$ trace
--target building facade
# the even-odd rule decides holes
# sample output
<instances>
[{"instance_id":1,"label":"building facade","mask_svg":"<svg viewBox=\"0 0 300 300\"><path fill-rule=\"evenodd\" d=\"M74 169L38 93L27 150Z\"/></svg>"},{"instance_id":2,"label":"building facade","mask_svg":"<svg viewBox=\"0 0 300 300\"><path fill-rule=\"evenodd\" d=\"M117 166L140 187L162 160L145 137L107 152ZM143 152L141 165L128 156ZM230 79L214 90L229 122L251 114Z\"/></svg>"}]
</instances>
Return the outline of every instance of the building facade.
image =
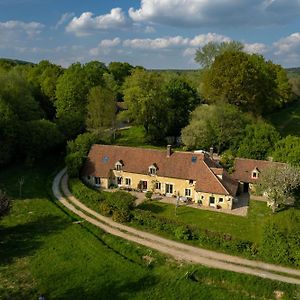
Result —
<instances>
[{"instance_id":1,"label":"building facade","mask_svg":"<svg viewBox=\"0 0 300 300\"><path fill-rule=\"evenodd\" d=\"M159 150L107 145L100 145L94 144L90 150L87 161L82 172L83 179L93 186L104 189L114 187L144 192L148 191L168 197L182 197L205 206L219 207L228 209L232 208L238 187L238 183L230 177L228 173L215 161L206 153L178 152L180 151L173 152L169 145L165 151Z\"/></svg>"}]
</instances>

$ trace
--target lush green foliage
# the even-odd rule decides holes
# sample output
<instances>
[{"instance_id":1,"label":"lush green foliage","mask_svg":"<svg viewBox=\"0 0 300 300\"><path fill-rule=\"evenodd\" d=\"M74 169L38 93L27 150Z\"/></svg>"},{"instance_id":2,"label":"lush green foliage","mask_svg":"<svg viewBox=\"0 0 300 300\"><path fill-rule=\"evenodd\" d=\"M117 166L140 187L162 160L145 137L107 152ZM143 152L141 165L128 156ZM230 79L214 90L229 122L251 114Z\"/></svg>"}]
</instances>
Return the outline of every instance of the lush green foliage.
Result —
<instances>
[{"instance_id":1,"label":"lush green foliage","mask_svg":"<svg viewBox=\"0 0 300 300\"><path fill-rule=\"evenodd\" d=\"M251 121L235 107L232 105L224 104L222 105L202 105L196 108L196 109L191 115L191 120L189 125L182 130L182 142L190 149L205 149L207 150L212 146L216 148L218 152L222 151L231 147L233 148L237 145L241 138L245 125Z\"/></svg>"},{"instance_id":2,"label":"lush green foliage","mask_svg":"<svg viewBox=\"0 0 300 300\"><path fill-rule=\"evenodd\" d=\"M86 159L88 153L92 145L100 141L100 137L98 133L83 133L85 134L78 135L76 139L72 141L69 141L67 145L67 155L65 159L65 161L68 171L69 176L72 177L78 177L80 173L81 168Z\"/></svg>"},{"instance_id":3,"label":"lush green foliage","mask_svg":"<svg viewBox=\"0 0 300 300\"><path fill-rule=\"evenodd\" d=\"M88 97L87 112L86 124L89 131L98 131L102 130L106 128L115 128L116 110L116 106L115 95L110 89L99 86L96 86L90 90Z\"/></svg>"},{"instance_id":4,"label":"lush green foliage","mask_svg":"<svg viewBox=\"0 0 300 300\"><path fill-rule=\"evenodd\" d=\"M219 43L215 42L209 42L201 48L198 49L195 54L195 61L200 64L203 68L210 68L213 63L216 57L221 54L227 51L242 51L244 47L245 46L241 43L237 41L231 41L229 42L223 42Z\"/></svg>"},{"instance_id":5,"label":"lush green foliage","mask_svg":"<svg viewBox=\"0 0 300 300\"><path fill-rule=\"evenodd\" d=\"M264 226L261 248L262 255L266 261L269 261L275 263L281 263L293 265L300 266L300 254L299 249L300 245L300 241L299 237L300 233L300 219L298 215L296 215L294 210L290 210L284 217L284 218L280 216L275 219L269 220Z\"/></svg>"},{"instance_id":6,"label":"lush green foliage","mask_svg":"<svg viewBox=\"0 0 300 300\"><path fill-rule=\"evenodd\" d=\"M237 152L237 156L247 158L262 160L267 159L268 155L270 155L274 149L274 146L278 140L279 140L280 136L276 129L271 125L264 122L257 122L259 123L247 125L244 132L243 137L239 144L239 147Z\"/></svg>"},{"instance_id":7,"label":"lush green foliage","mask_svg":"<svg viewBox=\"0 0 300 300\"><path fill-rule=\"evenodd\" d=\"M205 73L203 79L202 93L204 97L209 103L223 102L236 105L245 111L251 111L256 115L260 115L264 113L269 112L291 100L291 88L287 77L282 68L264 60L263 57L255 54L250 55L240 51L227 51L217 56L213 64Z\"/></svg>"},{"instance_id":8,"label":"lush green foliage","mask_svg":"<svg viewBox=\"0 0 300 300\"><path fill-rule=\"evenodd\" d=\"M272 154L274 160L288 163L292 165L300 166L300 137L292 136L290 135L276 143L274 151Z\"/></svg>"}]
</instances>

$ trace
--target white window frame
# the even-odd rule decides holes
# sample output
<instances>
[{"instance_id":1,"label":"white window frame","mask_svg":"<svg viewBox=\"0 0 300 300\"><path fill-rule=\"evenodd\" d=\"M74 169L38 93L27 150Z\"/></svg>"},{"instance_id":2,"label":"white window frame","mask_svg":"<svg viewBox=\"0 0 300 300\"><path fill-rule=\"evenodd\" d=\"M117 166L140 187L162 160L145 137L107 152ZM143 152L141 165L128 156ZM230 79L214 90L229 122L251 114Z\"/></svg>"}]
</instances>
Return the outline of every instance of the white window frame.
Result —
<instances>
[{"instance_id":1,"label":"white window frame","mask_svg":"<svg viewBox=\"0 0 300 300\"><path fill-rule=\"evenodd\" d=\"M174 193L174 184L172 183L165 183L165 191L166 195L173 195ZM167 192L167 186L172 186L172 192L170 193L171 192Z\"/></svg>"},{"instance_id":2,"label":"white window frame","mask_svg":"<svg viewBox=\"0 0 300 300\"><path fill-rule=\"evenodd\" d=\"M94 179L94 185L96 186L100 186L101 184L101 178L99 176L95 176ZM99 180L99 183L96 182Z\"/></svg>"},{"instance_id":3,"label":"white window frame","mask_svg":"<svg viewBox=\"0 0 300 300\"><path fill-rule=\"evenodd\" d=\"M184 193L185 197L191 197L192 193L191 189L189 188L185 188L185 189Z\"/></svg>"},{"instance_id":4,"label":"white window frame","mask_svg":"<svg viewBox=\"0 0 300 300\"><path fill-rule=\"evenodd\" d=\"M161 190L161 182L156 182L155 185L155 189L157 190ZM159 185L159 189L158 187Z\"/></svg>"},{"instance_id":5,"label":"white window frame","mask_svg":"<svg viewBox=\"0 0 300 300\"><path fill-rule=\"evenodd\" d=\"M125 185L127 186L131 186L131 178L127 177L125 179ZM127 183L129 180L129 184Z\"/></svg>"},{"instance_id":6,"label":"white window frame","mask_svg":"<svg viewBox=\"0 0 300 300\"><path fill-rule=\"evenodd\" d=\"M218 202L220 203L224 203L224 197L219 197ZM221 201L221 199L222 199L222 200Z\"/></svg>"},{"instance_id":7,"label":"white window frame","mask_svg":"<svg viewBox=\"0 0 300 300\"><path fill-rule=\"evenodd\" d=\"M123 165L118 161L115 165L115 167L116 171L122 171L123 167Z\"/></svg>"},{"instance_id":8,"label":"white window frame","mask_svg":"<svg viewBox=\"0 0 300 300\"><path fill-rule=\"evenodd\" d=\"M156 175L157 170L155 166L153 165L149 167L149 174L153 176Z\"/></svg>"},{"instance_id":9,"label":"white window frame","mask_svg":"<svg viewBox=\"0 0 300 300\"><path fill-rule=\"evenodd\" d=\"M123 177L121 176L117 176L116 179L116 183L118 186L122 186L123 181ZM119 181L121 181L120 185L118 182L119 178L122 179Z\"/></svg>"}]
</instances>

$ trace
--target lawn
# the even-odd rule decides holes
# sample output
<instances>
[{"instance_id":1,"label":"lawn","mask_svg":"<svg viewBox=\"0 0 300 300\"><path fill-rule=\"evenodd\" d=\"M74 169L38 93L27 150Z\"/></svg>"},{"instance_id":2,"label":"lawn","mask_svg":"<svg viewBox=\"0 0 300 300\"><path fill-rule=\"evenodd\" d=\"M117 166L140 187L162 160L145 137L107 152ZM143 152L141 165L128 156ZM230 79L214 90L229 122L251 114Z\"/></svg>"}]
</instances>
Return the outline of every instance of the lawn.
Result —
<instances>
[{"instance_id":1,"label":"lawn","mask_svg":"<svg viewBox=\"0 0 300 300\"><path fill-rule=\"evenodd\" d=\"M183 222L187 224L191 224L199 226L202 229L207 229L211 231L229 234L236 238L247 240L254 242L259 243L260 239L263 222L270 214L270 210L267 208L266 203L257 201L250 201L250 206L247 217L238 216L217 212L197 209L186 206L180 206L177 210L177 215L175 215L175 205L155 201L149 203L141 204L139 208L151 211L161 216L163 216Z\"/></svg>"},{"instance_id":2,"label":"lawn","mask_svg":"<svg viewBox=\"0 0 300 300\"><path fill-rule=\"evenodd\" d=\"M50 192L51 182L56 170L57 162L50 160L34 167L14 166L0 171L0 187L5 188L9 195L14 199L11 213L0 221L0 299L36 299L40 293L45 293L47 299L234 299L274 299L274 290L280 290L285 292L285 299L294 299L299 292L295 286L271 281L260 278L187 264L178 263L155 252L107 234L89 224L74 222L79 220L71 215L52 199ZM18 181L21 177L25 178L21 198L19 194ZM149 257L155 260L149 265Z\"/></svg>"},{"instance_id":3,"label":"lawn","mask_svg":"<svg viewBox=\"0 0 300 300\"><path fill-rule=\"evenodd\" d=\"M267 118L278 130L283 136L291 135L300 136L300 101L297 101L291 105L279 111L269 115Z\"/></svg>"}]
</instances>

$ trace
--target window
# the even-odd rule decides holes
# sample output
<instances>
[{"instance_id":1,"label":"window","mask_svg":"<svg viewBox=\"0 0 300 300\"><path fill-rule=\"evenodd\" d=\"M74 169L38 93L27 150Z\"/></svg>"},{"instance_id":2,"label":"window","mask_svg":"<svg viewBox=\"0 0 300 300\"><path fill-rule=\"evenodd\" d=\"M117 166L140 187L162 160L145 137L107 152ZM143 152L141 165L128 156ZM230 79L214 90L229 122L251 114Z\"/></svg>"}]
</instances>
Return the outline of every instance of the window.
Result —
<instances>
[{"instance_id":1,"label":"window","mask_svg":"<svg viewBox=\"0 0 300 300\"><path fill-rule=\"evenodd\" d=\"M118 163L119 164L115 164L117 165L115 166L117 171L121 171L122 169L122 165Z\"/></svg>"},{"instance_id":2,"label":"window","mask_svg":"<svg viewBox=\"0 0 300 300\"><path fill-rule=\"evenodd\" d=\"M147 181L141 181L141 187L143 191L146 191L147 189Z\"/></svg>"},{"instance_id":3,"label":"window","mask_svg":"<svg viewBox=\"0 0 300 300\"><path fill-rule=\"evenodd\" d=\"M166 184L166 194L172 194L173 192L173 184Z\"/></svg>"},{"instance_id":4,"label":"window","mask_svg":"<svg viewBox=\"0 0 300 300\"><path fill-rule=\"evenodd\" d=\"M160 182L156 182L155 186L156 190L161 190L161 183Z\"/></svg>"},{"instance_id":5,"label":"window","mask_svg":"<svg viewBox=\"0 0 300 300\"><path fill-rule=\"evenodd\" d=\"M215 204L215 197L211 196L209 198L209 203L211 204Z\"/></svg>"},{"instance_id":6,"label":"window","mask_svg":"<svg viewBox=\"0 0 300 300\"><path fill-rule=\"evenodd\" d=\"M252 174L252 178L257 178L258 177L257 174L258 176L257 172L253 171Z\"/></svg>"},{"instance_id":7,"label":"window","mask_svg":"<svg viewBox=\"0 0 300 300\"><path fill-rule=\"evenodd\" d=\"M152 175L156 175L156 167L154 166L150 166L149 169L149 173Z\"/></svg>"},{"instance_id":8,"label":"window","mask_svg":"<svg viewBox=\"0 0 300 300\"><path fill-rule=\"evenodd\" d=\"M185 195L186 197L190 197L191 195L191 189L185 189Z\"/></svg>"},{"instance_id":9,"label":"window","mask_svg":"<svg viewBox=\"0 0 300 300\"><path fill-rule=\"evenodd\" d=\"M223 203L224 199L223 198L219 198L219 203Z\"/></svg>"},{"instance_id":10,"label":"window","mask_svg":"<svg viewBox=\"0 0 300 300\"><path fill-rule=\"evenodd\" d=\"M201 195L201 199L204 199L204 197L205 196Z\"/></svg>"},{"instance_id":11,"label":"window","mask_svg":"<svg viewBox=\"0 0 300 300\"><path fill-rule=\"evenodd\" d=\"M190 179L189 182L190 185L192 185L194 181Z\"/></svg>"},{"instance_id":12,"label":"window","mask_svg":"<svg viewBox=\"0 0 300 300\"><path fill-rule=\"evenodd\" d=\"M90 176L88 174L87 179L88 180L90 180Z\"/></svg>"},{"instance_id":13,"label":"window","mask_svg":"<svg viewBox=\"0 0 300 300\"><path fill-rule=\"evenodd\" d=\"M125 184L128 186L132 185L131 184L131 178L125 178Z\"/></svg>"},{"instance_id":14,"label":"window","mask_svg":"<svg viewBox=\"0 0 300 300\"><path fill-rule=\"evenodd\" d=\"M94 179L95 185L99 186L101 182L100 177L94 177Z\"/></svg>"},{"instance_id":15,"label":"window","mask_svg":"<svg viewBox=\"0 0 300 300\"><path fill-rule=\"evenodd\" d=\"M120 185L122 184L122 177L117 177L117 184Z\"/></svg>"}]
</instances>

